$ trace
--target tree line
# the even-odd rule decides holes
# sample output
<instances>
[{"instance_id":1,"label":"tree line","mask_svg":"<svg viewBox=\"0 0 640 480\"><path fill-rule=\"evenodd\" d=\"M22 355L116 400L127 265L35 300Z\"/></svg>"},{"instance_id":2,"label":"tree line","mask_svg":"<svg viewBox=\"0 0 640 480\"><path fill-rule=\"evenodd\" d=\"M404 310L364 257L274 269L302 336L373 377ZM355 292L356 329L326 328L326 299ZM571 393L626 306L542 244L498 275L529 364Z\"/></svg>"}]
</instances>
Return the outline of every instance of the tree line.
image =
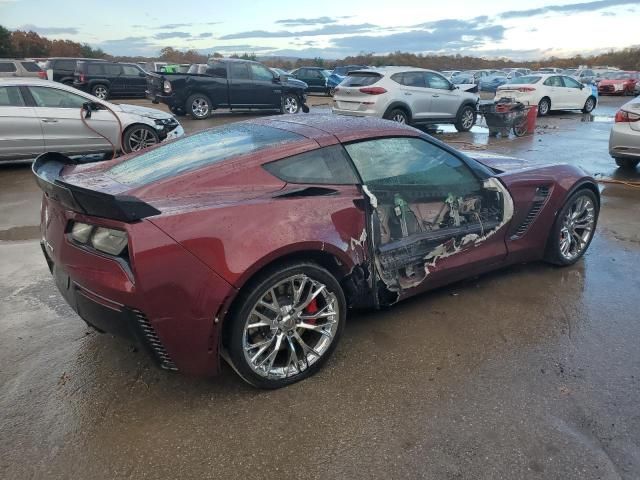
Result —
<instances>
[{"instance_id":1,"label":"tree line","mask_svg":"<svg viewBox=\"0 0 640 480\"><path fill-rule=\"evenodd\" d=\"M416 54L398 51L387 55L376 55L372 53L363 53L338 60L328 60L321 58L297 58L262 57L258 59L269 66L288 70L305 66L315 66L330 69L342 65L392 66L396 65L411 66L436 70L454 70L517 67L536 69L552 66L562 68L577 67L581 65L595 66L600 65L615 66L625 70L640 70L640 47L632 47L591 56L576 56L564 58L553 57L532 61L515 61L507 59L491 59L472 56ZM206 55L194 49L182 50L168 46L161 50L158 57L126 56L111 56L98 48L94 48L87 44L64 40L51 40L32 31L11 31L0 25L0 58L37 58L59 56L97 58L103 58L120 61L140 62L160 59L172 63L206 63L209 58L223 57L220 53ZM252 53L231 54L230 57L256 60L256 55Z\"/></svg>"}]
</instances>

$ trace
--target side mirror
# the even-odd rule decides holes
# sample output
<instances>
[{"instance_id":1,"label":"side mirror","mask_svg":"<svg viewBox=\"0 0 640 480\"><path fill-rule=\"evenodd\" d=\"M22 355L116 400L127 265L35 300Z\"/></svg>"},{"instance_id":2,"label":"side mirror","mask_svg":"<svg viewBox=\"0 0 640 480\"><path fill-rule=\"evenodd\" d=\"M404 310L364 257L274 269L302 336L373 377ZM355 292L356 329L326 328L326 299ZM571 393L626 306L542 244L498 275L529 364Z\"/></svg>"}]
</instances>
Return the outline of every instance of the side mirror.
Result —
<instances>
[{"instance_id":1,"label":"side mirror","mask_svg":"<svg viewBox=\"0 0 640 480\"><path fill-rule=\"evenodd\" d=\"M454 90L457 88L456 85L452 84L454 83L449 83L449 90L453 91Z\"/></svg>"},{"instance_id":2,"label":"side mirror","mask_svg":"<svg viewBox=\"0 0 640 480\"><path fill-rule=\"evenodd\" d=\"M287 79L287 77L288 76L280 74L278 78L280 83L286 83Z\"/></svg>"},{"instance_id":3,"label":"side mirror","mask_svg":"<svg viewBox=\"0 0 640 480\"><path fill-rule=\"evenodd\" d=\"M144 72L139 72L139 77L146 77L146 73Z\"/></svg>"},{"instance_id":4,"label":"side mirror","mask_svg":"<svg viewBox=\"0 0 640 480\"><path fill-rule=\"evenodd\" d=\"M83 102L82 109L83 109L85 118L91 118L92 112L100 110L100 106L98 103L89 101L84 103Z\"/></svg>"},{"instance_id":5,"label":"side mirror","mask_svg":"<svg viewBox=\"0 0 640 480\"><path fill-rule=\"evenodd\" d=\"M580 83L580 88L581 90L585 88L585 85L582 83Z\"/></svg>"}]
</instances>

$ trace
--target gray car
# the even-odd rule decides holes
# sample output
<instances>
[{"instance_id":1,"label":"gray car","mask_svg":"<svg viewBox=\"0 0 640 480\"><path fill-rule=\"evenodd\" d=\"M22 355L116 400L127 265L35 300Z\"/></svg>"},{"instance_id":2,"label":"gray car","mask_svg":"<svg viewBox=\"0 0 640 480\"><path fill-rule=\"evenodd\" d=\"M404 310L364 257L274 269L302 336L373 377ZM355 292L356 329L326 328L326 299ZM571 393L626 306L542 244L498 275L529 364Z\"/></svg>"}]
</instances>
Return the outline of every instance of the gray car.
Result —
<instances>
[{"instance_id":1,"label":"gray car","mask_svg":"<svg viewBox=\"0 0 640 480\"><path fill-rule=\"evenodd\" d=\"M0 161L32 159L44 152L53 151L68 155L111 153L115 147L118 152L137 151L165 140L182 136L184 131L177 120L170 114L155 109L124 104L118 105L110 103L60 83L36 79L0 79ZM85 118L86 110L82 109L85 104L91 108L90 118Z\"/></svg>"},{"instance_id":2,"label":"gray car","mask_svg":"<svg viewBox=\"0 0 640 480\"><path fill-rule=\"evenodd\" d=\"M635 168L640 162L640 97L637 97L623 105L616 115L615 122L610 134L609 145L609 153L615 160L617 165L622 168Z\"/></svg>"},{"instance_id":3,"label":"gray car","mask_svg":"<svg viewBox=\"0 0 640 480\"><path fill-rule=\"evenodd\" d=\"M21 59L6 59L2 58L0 61L0 78L12 77L29 77L46 79L46 73L39 67L37 63L31 60Z\"/></svg>"}]
</instances>

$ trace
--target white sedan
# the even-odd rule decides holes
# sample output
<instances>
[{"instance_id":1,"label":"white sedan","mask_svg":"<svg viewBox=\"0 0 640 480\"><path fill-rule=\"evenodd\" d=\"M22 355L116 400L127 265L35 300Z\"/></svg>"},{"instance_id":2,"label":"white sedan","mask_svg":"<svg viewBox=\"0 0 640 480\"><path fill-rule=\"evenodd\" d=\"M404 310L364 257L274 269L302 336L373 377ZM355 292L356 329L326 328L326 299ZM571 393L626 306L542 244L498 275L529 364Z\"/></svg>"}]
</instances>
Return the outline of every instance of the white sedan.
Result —
<instances>
[{"instance_id":1,"label":"white sedan","mask_svg":"<svg viewBox=\"0 0 640 480\"><path fill-rule=\"evenodd\" d=\"M114 150L126 153L143 149L163 141L184 135L184 130L172 115L156 109L126 104L116 105L57 82L24 78L0 79L0 160L23 160L32 159L45 152L54 151L69 156L91 154L108 154ZM90 117L86 117L85 105L91 109Z\"/></svg>"},{"instance_id":2,"label":"white sedan","mask_svg":"<svg viewBox=\"0 0 640 480\"><path fill-rule=\"evenodd\" d=\"M618 166L624 168L636 168L640 162L640 96L623 105L617 113L615 117L615 122L610 134L609 145L609 153L615 160Z\"/></svg>"},{"instance_id":3,"label":"white sedan","mask_svg":"<svg viewBox=\"0 0 640 480\"><path fill-rule=\"evenodd\" d=\"M589 113L597 106L597 100L590 87L585 85L566 75L550 74L532 74L510 80L507 84L498 87L495 98L496 102L502 98L508 98L525 104L538 106L538 115L543 116L554 110L580 110L585 113Z\"/></svg>"}]
</instances>

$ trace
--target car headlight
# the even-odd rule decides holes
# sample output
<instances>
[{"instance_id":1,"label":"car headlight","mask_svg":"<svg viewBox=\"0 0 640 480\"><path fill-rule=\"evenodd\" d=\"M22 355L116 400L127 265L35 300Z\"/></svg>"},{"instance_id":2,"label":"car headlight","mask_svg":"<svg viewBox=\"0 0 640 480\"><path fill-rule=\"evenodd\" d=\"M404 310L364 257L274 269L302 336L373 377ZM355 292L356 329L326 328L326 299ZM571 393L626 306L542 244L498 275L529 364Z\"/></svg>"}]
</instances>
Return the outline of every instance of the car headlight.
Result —
<instances>
[{"instance_id":1,"label":"car headlight","mask_svg":"<svg viewBox=\"0 0 640 480\"><path fill-rule=\"evenodd\" d=\"M161 126L169 125L173 124L177 122L173 117L169 117L171 118L155 119L154 121L156 125L163 125Z\"/></svg>"},{"instance_id":2,"label":"car headlight","mask_svg":"<svg viewBox=\"0 0 640 480\"><path fill-rule=\"evenodd\" d=\"M172 89L171 83L169 81L165 80L163 84L163 89L164 93L168 94L171 93Z\"/></svg>"},{"instance_id":3,"label":"car headlight","mask_svg":"<svg viewBox=\"0 0 640 480\"><path fill-rule=\"evenodd\" d=\"M104 227L100 227L93 225L80 222L74 222L71 231L71 236L73 240L81 244L92 247L97 250L111 255L118 256L124 251L128 244L128 236L126 232L121 230Z\"/></svg>"}]
</instances>

